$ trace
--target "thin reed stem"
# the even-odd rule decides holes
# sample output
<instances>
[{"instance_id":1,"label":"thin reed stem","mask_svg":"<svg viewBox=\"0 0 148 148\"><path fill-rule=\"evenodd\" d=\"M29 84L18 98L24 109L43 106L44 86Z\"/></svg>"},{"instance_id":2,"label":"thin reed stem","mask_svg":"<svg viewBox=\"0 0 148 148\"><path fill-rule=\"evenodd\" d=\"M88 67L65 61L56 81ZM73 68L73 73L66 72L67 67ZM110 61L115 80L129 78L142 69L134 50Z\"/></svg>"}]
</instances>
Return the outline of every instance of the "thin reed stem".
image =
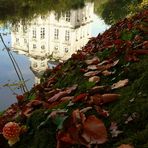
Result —
<instances>
[{"instance_id":1,"label":"thin reed stem","mask_svg":"<svg viewBox=\"0 0 148 148\"><path fill-rule=\"evenodd\" d=\"M28 91L28 89L26 85L25 81L23 77L23 75L20 69L18 64L10 51L10 50L6 45L1 34L0 33L0 37L4 45L9 56L15 70L18 77L19 81L23 81L23 85L21 86L20 86L24 93Z\"/></svg>"}]
</instances>

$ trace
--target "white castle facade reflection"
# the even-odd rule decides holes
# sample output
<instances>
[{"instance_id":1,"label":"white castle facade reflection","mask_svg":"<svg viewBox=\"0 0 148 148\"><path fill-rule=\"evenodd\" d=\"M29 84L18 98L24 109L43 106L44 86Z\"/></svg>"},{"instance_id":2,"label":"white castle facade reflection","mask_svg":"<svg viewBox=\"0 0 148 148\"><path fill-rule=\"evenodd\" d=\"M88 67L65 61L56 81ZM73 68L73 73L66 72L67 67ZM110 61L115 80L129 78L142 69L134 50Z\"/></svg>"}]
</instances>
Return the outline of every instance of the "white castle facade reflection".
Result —
<instances>
[{"instance_id":1,"label":"white castle facade reflection","mask_svg":"<svg viewBox=\"0 0 148 148\"><path fill-rule=\"evenodd\" d=\"M17 51L26 55L30 58L31 64L31 69L34 71L38 72L43 71L48 68L48 66L47 62L49 61L48 56L52 57L52 60L57 59L63 60L67 60L71 55L72 54L83 47L88 41L91 36L91 25L93 14L94 8L94 4L92 3L86 3L84 8L76 10L71 10L66 12L59 15L53 11L48 14L49 15L44 16L40 16L36 18L27 24L23 25L23 23L19 23L17 26L13 26L11 34L12 38L12 46L15 51Z\"/></svg>"}]
</instances>

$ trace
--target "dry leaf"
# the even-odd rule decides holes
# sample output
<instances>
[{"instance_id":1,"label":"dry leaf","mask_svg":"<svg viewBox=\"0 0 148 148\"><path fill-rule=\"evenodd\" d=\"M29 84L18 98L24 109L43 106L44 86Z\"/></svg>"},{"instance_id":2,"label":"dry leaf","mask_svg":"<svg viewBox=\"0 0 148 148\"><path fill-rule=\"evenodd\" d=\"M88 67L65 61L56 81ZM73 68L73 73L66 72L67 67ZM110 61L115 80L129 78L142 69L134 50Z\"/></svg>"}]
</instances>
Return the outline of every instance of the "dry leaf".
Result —
<instances>
[{"instance_id":1,"label":"dry leaf","mask_svg":"<svg viewBox=\"0 0 148 148\"><path fill-rule=\"evenodd\" d=\"M84 76L89 77L95 76L99 74L101 71L90 71L86 73L85 72Z\"/></svg>"},{"instance_id":2,"label":"dry leaf","mask_svg":"<svg viewBox=\"0 0 148 148\"><path fill-rule=\"evenodd\" d=\"M89 82L99 83L98 82L100 81L100 77L98 76L94 76L90 78L89 77Z\"/></svg>"},{"instance_id":3,"label":"dry leaf","mask_svg":"<svg viewBox=\"0 0 148 148\"><path fill-rule=\"evenodd\" d=\"M73 85L72 87L68 87L63 91L60 92L56 94L50 98L49 97L48 102L52 103L53 102L57 101L62 98L65 97L71 93L75 90L76 90L76 89L78 85Z\"/></svg>"},{"instance_id":4,"label":"dry leaf","mask_svg":"<svg viewBox=\"0 0 148 148\"><path fill-rule=\"evenodd\" d=\"M113 73L107 70L106 70L101 73L105 76L108 76L112 74Z\"/></svg>"},{"instance_id":5,"label":"dry leaf","mask_svg":"<svg viewBox=\"0 0 148 148\"><path fill-rule=\"evenodd\" d=\"M128 79L124 79L126 80L121 80L116 83L115 83L110 87L113 89L115 89L123 87L127 85L129 81Z\"/></svg>"},{"instance_id":6,"label":"dry leaf","mask_svg":"<svg viewBox=\"0 0 148 148\"><path fill-rule=\"evenodd\" d=\"M85 60L85 63L88 65L94 64L98 64L100 61L101 60L97 57L93 57L93 58L89 60Z\"/></svg>"},{"instance_id":7,"label":"dry leaf","mask_svg":"<svg viewBox=\"0 0 148 148\"><path fill-rule=\"evenodd\" d=\"M96 65L90 65L86 68L89 70L97 70L98 68L98 66Z\"/></svg>"},{"instance_id":8,"label":"dry leaf","mask_svg":"<svg viewBox=\"0 0 148 148\"><path fill-rule=\"evenodd\" d=\"M92 116L89 116L86 120L83 125L83 134L81 136L90 144L102 144L106 142L107 140L107 132L104 124L101 120L97 118L93 115L90 115Z\"/></svg>"},{"instance_id":9,"label":"dry leaf","mask_svg":"<svg viewBox=\"0 0 148 148\"><path fill-rule=\"evenodd\" d=\"M116 148L134 148L134 147L128 144L122 144L118 147Z\"/></svg>"},{"instance_id":10,"label":"dry leaf","mask_svg":"<svg viewBox=\"0 0 148 148\"><path fill-rule=\"evenodd\" d=\"M103 94L101 97L103 105L104 104L109 103L117 100L120 95L118 94Z\"/></svg>"},{"instance_id":11,"label":"dry leaf","mask_svg":"<svg viewBox=\"0 0 148 148\"><path fill-rule=\"evenodd\" d=\"M112 137L116 137L120 134L124 132L119 130L118 131L118 127L116 122L112 122L110 128L110 130Z\"/></svg>"}]
</instances>

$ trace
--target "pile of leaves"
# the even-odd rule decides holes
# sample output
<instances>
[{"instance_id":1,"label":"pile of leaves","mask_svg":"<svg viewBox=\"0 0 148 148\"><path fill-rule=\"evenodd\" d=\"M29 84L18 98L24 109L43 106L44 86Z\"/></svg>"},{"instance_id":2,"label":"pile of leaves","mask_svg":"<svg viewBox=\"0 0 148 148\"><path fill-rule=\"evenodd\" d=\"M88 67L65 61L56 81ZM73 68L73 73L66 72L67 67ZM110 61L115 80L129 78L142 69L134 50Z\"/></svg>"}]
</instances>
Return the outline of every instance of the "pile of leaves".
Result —
<instances>
[{"instance_id":1,"label":"pile of leaves","mask_svg":"<svg viewBox=\"0 0 148 148\"><path fill-rule=\"evenodd\" d=\"M44 148L48 147L67 148L91 147L110 148L121 147L129 148L136 147L134 148L148 147L148 124L146 120L148 119L148 81L147 77L148 73L148 35L148 10L144 10L131 18L125 19L119 22L103 33L103 34L91 39L83 49L72 55L70 59L65 62L61 63L53 69L48 69L43 76L40 84L33 87L31 91L23 95L17 96L18 102L9 107L0 117L0 147L9 147L2 134L4 125L9 122L17 122L21 128L20 141L14 144L12 147L17 148Z\"/></svg>"}]
</instances>

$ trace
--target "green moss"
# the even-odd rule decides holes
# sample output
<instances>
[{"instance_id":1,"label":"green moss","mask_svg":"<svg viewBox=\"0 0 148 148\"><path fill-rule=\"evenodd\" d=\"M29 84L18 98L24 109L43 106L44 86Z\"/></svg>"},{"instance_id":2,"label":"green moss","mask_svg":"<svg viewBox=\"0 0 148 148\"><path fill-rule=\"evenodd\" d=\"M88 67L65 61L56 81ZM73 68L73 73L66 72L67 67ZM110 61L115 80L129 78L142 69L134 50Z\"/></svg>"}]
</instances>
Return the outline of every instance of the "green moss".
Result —
<instances>
[{"instance_id":1,"label":"green moss","mask_svg":"<svg viewBox=\"0 0 148 148\"><path fill-rule=\"evenodd\" d=\"M46 120L48 114L44 111L46 110L38 110L34 112L28 120L27 123L27 127L28 125L29 129L27 133L21 137L21 141L17 143L17 144L12 147L17 148L39 148L52 147L56 147L56 138L55 140L56 127L51 120L50 118L43 126L39 128L39 125Z\"/></svg>"},{"instance_id":2,"label":"green moss","mask_svg":"<svg viewBox=\"0 0 148 148\"><path fill-rule=\"evenodd\" d=\"M145 57L141 62L135 63L130 66L129 71L127 74L127 79L128 77L130 81L128 86L117 91L114 91L121 94L121 96L118 101L114 103L109 105L107 108L110 112L110 117L112 121L114 121L118 123L119 130L123 131L123 133L116 138L112 139L110 142L109 147L106 143L105 148L113 148L123 143L132 143L136 148L140 148L144 146L146 146L148 137L148 124L146 119L148 119L148 113L147 115L148 109L148 78L147 80L148 72L148 59ZM134 119L127 124L126 125L127 120L130 116ZM113 144L110 143L115 143Z\"/></svg>"}]
</instances>

